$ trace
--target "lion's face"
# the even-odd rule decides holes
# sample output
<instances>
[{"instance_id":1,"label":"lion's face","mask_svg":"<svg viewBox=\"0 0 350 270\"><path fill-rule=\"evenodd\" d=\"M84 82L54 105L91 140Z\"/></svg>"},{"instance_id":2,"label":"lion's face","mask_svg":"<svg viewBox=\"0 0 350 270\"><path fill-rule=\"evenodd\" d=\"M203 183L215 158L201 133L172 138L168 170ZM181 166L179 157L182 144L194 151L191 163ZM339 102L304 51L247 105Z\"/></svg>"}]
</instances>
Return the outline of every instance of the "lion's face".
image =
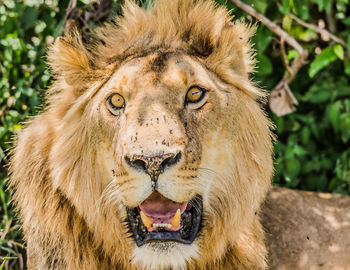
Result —
<instances>
[{"instance_id":1,"label":"lion's face","mask_svg":"<svg viewBox=\"0 0 350 270\"><path fill-rule=\"evenodd\" d=\"M143 57L134 58L121 65L108 81L89 102L87 114L96 119L91 127L99 137L100 144L104 146L97 156L109 176L105 181L102 196L108 202L108 206L117 209L120 223L127 219L126 229L132 231L134 241L128 242L134 262L144 266L165 266L182 267L189 261L198 258L201 252L205 252L209 240L221 249L228 240L221 236L224 231L232 231L231 226L240 226L241 216L250 217L259 206L254 202L268 186L268 182L260 182L249 175L249 164L244 163L246 158L252 158L249 148L240 149L240 141L247 139L245 133L249 132L251 119L247 119L245 110L251 110L248 106L256 106L247 95L223 81L196 58L178 52L166 51L158 51ZM249 208L242 214L242 203L249 203ZM243 191L247 189L254 189L249 194Z\"/></svg>"},{"instance_id":2,"label":"lion's face","mask_svg":"<svg viewBox=\"0 0 350 270\"><path fill-rule=\"evenodd\" d=\"M100 126L109 134L104 138L113 153L113 161L109 166L115 192L124 208L122 219L128 213L128 221L138 247L134 247L134 256L137 261L153 259L161 255L180 257L183 262L197 254L199 230L204 228L204 221L209 203L208 199L214 179L222 177L230 170L230 160L229 156L230 140L224 139L228 130L222 125L232 125L229 120L233 107L229 108L228 103L233 97L228 94L226 87L213 73L208 71L199 61L180 53L170 52L157 52L144 57L133 59L120 67L105 86L101 89L96 97L98 109ZM190 252L188 246L192 246Z\"/></svg>"}]
</instances>

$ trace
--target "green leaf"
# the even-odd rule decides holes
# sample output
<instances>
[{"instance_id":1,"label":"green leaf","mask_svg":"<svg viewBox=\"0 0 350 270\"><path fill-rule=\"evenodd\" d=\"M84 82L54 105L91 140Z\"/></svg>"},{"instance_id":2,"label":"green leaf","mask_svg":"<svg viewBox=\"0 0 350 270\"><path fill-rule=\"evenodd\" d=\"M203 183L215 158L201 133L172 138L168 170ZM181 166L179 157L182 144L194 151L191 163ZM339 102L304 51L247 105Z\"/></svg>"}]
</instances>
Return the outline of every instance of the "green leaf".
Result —
<instances>
[{"instance_id":1,"label":"green leaf","mask_svg":"<svg viewBox=\"0 0 350 270\"><path fill-rule=\"evenodd\" d=\"M332 163L329 159L325 158L321 160L321 163L322 167L328 170L332 169L333 168L333 164Z\"/></svg>"},{"instance_id":2,"label":"green leaf","mask_svg":"<svg viewBox=\"0 0 350 270\"><path fill-rule=\"evenodd\" d=\"M333 46L333 50L336 55L337 55L339 59L344 60L344 51L343 47L339 44L335 44L337 45Z\"/></svg>"},{"instance_id":3,"label":"green leaf","mask_svg":"<svg viewBox=\"0 0 350 270\"><path fill-rule=\"evenodd\" d=\"M350 53L350 35L348 35L347 40L347 49Z\"/></svg>"},{"instance_id":4,"label":"green leaf","mask_svg":"<svg viewBox=\"0 0 350 270\"><path fill-rule=\"evenodd\" d=\"M273 70L273 67L271 62L269 58L262 54L258 54L257 57L257 63L258 61L257 68L257 73L261 76L265 76L271 74Z\"/></svg>"},{"instance_id":5,"label":"green leaf","mask_svg":"<svg viewBox=\"0 0 350 270\"><path fill-rule=\"evenodd\" d=\"M314 162L310 160L305 160L307 161L303 162L302 167L302 173L307 174L313 171L314 167Z\"/></svg>"},{"instance_id":6,"label":"green leaf","mask_svg":"<svg viewBox=\"0 0 350 270\"><path fill-rule=\"evenodd\" d=\"M307 151L302 147L298 145L297 144L294 148L294 151L296 155L301 157L306 155L307 153Z\"/></svg>"},{"instance_id":7,"label":"green leaf","mask_svg":"<svg viewBox=\"0 0 350 270\"><path fill-rule=\"evenodd\" d=\"M19 117L19 115L18 111L13 110L9 110L8 112L11 117L15 118Z\"/></svg>"},{"instance_id":8,"label":"green leaf","mask_svg":"<svg viewBox=\"0 0 350 270\"><path fill-rule=\"evenodd\" d=\"M293 49L291 50L289 50L287 54L287 60L289 60L289 61L299 57L300 54L295 50Z\"/></svg>"},{"instance_id":9,"label":"green leaf","mask_svg":"<svg viewBox=\"0 0 350 270\"><path fill-rule=\"evenodd\" d=\"M256 10L257 10L263 14L265 14L266 10L268 5L266 0L255 0L254 2L254 6Z\"/></svg>"},{"instance_id":10,"label":"green leaf","mask_svg":"<svg viewBox=\"0 0 350 270\"><path fill-rule=\"evenodd\" d=\"M26 7L21 17L21 23L23 30L26 30L32 28L35 24L38 17L38 7Z\"/></svg>"},{"instance_id":11,"label":"green leaf","mask_svg":"<svg viewBox=\"0 0 350 270\"><path fill-rule=\"evenodd\" d=\"M292 25L292 21L293 21L291 17L287 15L283 17L282 25L284 29L287 29L285 30L290 31Z\"/></svg>"},{"instance_id":12,"label":"green leaf","mask_svg":"<svg viewBox=\"0 0 350 270\"><path fill-rule=\"evenodd\" d=\"M282 5L283 6L279 7L279 11L280 10L282 14L286 15L287 14L290 12L290 0L282 0Z\"/></svg>"},{"instance_id":13,"label":"green leaf","mask_svg":"<svg viewBox=\"0 0 350 270\"><path fill-rule=\"evenodd\" d=\"M343 98L341 97L346 97L350 96L350 86L342 84L338 86L337 86L335 90L336 90L336 95L337 99L338 97Z\"/></svg>"},{"instance_id":14,"label":"green leaf","mask_svg":"<svg viewBox=\"0 0 350 270\"><path fill-rule=\"evenodd\" d=\"M327 47L326 49L322 50L322 52L316 56L315 60L311 63L309 70L309 75L311 78L313 77L321 70L337 59L337 56L334 51L332 47Z\"/></svg>"},{"instance_id":15,"label":"green leaf","mask_svg":"<svg viewBox=\"0 0 350 270\"><path fill-rule=\"evenodd\" d=\"M302 0L295 0L293 1L296 14L298 15L304 20L308 19L309 15L309 9L306 1Z\"/></svg>"},{"instance_id":16,"label":"green leaf","mask_svg":"<svg viewBox=\"0 0 350 270\"><path fill-rule=\"evenodd\" d=\"M340 128L340 103L335 103L331 105L330 106L328 112L328 117L330 121L335 132L336 133L338 133Z\"/></svg>"},{"instance_id":17,"label":"green leaf","mask_svg":"<svg viewBox=\"0 0 350 270\"><path fill-rule=\"evenodd\" d=\"M309 42L318 38L317 34L312 30L308 29L307 30L299 31L299 33L298 38L302 40L302 41Z\"/></svg>"},{"instance_id":18,"label":"green leaf","mask_svg":"<svg viewBox=\"0 0 350 270\"><path fill-rule=\"evenodd\" d=\"M309 142L311 133L309 128L305 126L304 126L301 132L301 140L304 145L308 144Z\"/></svg>"},{"instance_id":19,"label":"green leaf","mask_svg":"<svg viewBox=\"0 0 350 270\"><path fill-rule=\"evenodd\" d=\"M346 75L350 76L350 59L346 59L344 62L344 64L345 70L344 70Z\"/></svg>"},{"instance_id":20,"label":"green leaf","mask_svg":"<svg viewBox=\"0 0 350 270\"><path fill-rule=\"evenodd\" d=\"M350 137L350 113L343 113L345 114L341 114L340 119L340 123L341 137L343 142L346 143L349 141Z\"/></svg>"},{"instance_id":21,"label":"green leaf","mask_svg":"<svg viewBox=\"0 0 350 270\"><path fill-rule=\"evenodd\" d=\"M330 99L331 95L332 94L331 89L321 89L317 91L311 96L310 101L312 103L322 103L328 101Z\"/></svg>"},{"instance_id":22,"label":"green leaf","mask_svg":"<svg viewBox=\"0 0 350 270\"><path fill-rule=\"evenodd\" d=\"M285 161L285 167L287 176L291 178L295 178L299 173L300 171L301 165L298 159L294 158L290 158Z\"/></svg>"},{"instance_id":23,"label":"green leaf","mask_svg":"<svg viewBox=\"0 0 350 270\"><path fill-rule=\"evenodd\" d=\"M323 0L324 2L325 10L328 14L330 12L333 2L333 0Z\"/></svg>"},{"instance_id":24,"label":"green leaf","mask_svg":"<svg viewBox=\"0 0 350 270\"><path fill-rule=\"evenodd\" d=\"M272 36L272 32L266 27L264 26L262 26L258 28L256 35L256 41L259 52L261 54L266 50L271 41Z\"/></svg>"},{"instance_id":25,"label":"green leaf","mask_svg":"<svg viewBox=\"0 0 350 270\"><path fill-rule=\"evenodd\" d=\"M330 182L328 188L330 190L334 190L343 183L342 182L342 181L336 177L334 177Z\"/></svg>"}]
</instances>

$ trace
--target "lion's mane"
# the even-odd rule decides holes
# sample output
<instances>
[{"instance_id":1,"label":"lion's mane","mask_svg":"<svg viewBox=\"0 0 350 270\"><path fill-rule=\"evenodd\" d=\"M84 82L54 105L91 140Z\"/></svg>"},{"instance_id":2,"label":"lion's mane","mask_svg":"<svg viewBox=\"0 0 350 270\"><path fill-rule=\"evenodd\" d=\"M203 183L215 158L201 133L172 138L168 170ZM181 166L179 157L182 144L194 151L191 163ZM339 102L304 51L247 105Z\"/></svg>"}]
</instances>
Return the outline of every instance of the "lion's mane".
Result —
<instances>
[{"instance_id":1,"label":"lion's mane","mask_svg":"<svg viewBox=\"0 0 350 270\"><path fill-rule=\"evenodd\" d=\"M180 52L196 59L225 83L235 88L238 104L227 104L227 113L234 111L235 115L225 117L229 122L221 133L230 140L232 168L228 172L225 167L212 186L205 205L206 221L197 250L193 251L193 259L187 262L187 269L264 269L266 252L263 242L263 233L258 217L259 207L269 187L273 169L271 155L272 149L270 123L256 101L265 94L249 81L249 74L255 69L249 40L254 30L243 23L231 23L231 17L223 7L216 7L211 1L173 0L158 0L154 6L143 9L131 1L126 2L122 17L115 18L116 23L107 24L97 30L94 43L84 44L78 34L74 33L58 39L50 50L48 59L56 80L46 94L47 105L42 113L29 122L18 137L11 163L10 187L14 192L13 199L19 210L27 246L29 269L140 269L140 266L131 263L132 249L135 245L122 215L123 207L115 194L108 194L110 178L104 161L97 157L102 153L108 152L112 146L100 139L112 135L105 127L98 124L95 114L96 108L90 102L112 75L126 61L160 50L170 50ZM104 158L112 161L116 157L111 155Z\"/></svg>"}]
</instances>

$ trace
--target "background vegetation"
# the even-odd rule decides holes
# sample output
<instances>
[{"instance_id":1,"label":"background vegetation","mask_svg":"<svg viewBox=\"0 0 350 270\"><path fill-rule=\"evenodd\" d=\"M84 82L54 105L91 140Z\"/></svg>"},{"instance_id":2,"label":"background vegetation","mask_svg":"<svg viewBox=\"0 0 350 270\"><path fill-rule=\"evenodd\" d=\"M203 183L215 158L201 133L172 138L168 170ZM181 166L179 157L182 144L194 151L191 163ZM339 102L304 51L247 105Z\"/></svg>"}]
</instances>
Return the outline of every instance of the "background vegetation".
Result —
<instances>
[{"instance_id":1,"label":"background vegetation","mask_svg":"<svg viewBox=\"0 0 350 270\"><path fill-rule=\"evenodd\" d=\"M244 0L251 6L284 29L289 35L295 38L309 53L308 61L298 73L290 86L292 91L299 102L296 112L280 118L270 112L277 129L278 141L275 145L275 161L276 173L274 179L274 184L299 189L350 194L350 25L350 6L347 0ZM20 228L16 220L16 214L10 203L10 194L6 188L8 153L13 135L20 131L24 120L40 111L44 91L50 84L50 75L45 62L45 50L61 32L69 0L0 0L0 164L0 256L9 256L18 258L6 260L0 268L13 269L23 269L25 264L24 249ZM253 41L257 51L258 66L255 79L261 87L269 91L278 83L286 71L283 59L283 53L288 62L299 56L293 48L286 46L285 51L281 50L280 39L260 23ZM233 11L237 19L254 22L254 18L244 13L228 0L216 0ZM344 41L336 42L327 35L321 35L315 31L295 21L294 16L320 29L327 29ZM77 5L85 8L89 1L79 0ZM120 10L120 1L115 0L114 11Z\"/></svg>"}]
</instances>

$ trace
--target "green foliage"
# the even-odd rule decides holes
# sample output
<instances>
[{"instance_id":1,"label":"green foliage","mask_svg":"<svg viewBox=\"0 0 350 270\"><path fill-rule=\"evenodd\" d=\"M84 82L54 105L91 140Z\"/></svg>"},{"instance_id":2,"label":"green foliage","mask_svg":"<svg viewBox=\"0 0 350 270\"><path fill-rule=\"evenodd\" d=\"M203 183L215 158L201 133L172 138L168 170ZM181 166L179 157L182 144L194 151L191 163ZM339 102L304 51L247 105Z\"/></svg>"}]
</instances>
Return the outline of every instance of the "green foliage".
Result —
<instances>
[{"instance_id":1,"label":"green foliage","mask_svg":"<svg viewBox=\"0 0 350 270\"><path fill-rule=\"evenodd\" d=\"M299 102L298 111L284 117L271 116L275 124L278 140L275 144L275 171L274 184L293 188L350 194L350 35L349 0L244 0L271 20L277 22L286 32L297 40L309 53L308 63L301 69L290 86ZM44 90L50 85L50 74L45 63L45 52L56 36L60 35L68 1L49 0L0 0L0 158L1 162L0 179L0 269L20 269L23 250L21 232L17 224L15 211L10 205L10 195L6 188L6 179L8 159L7 155L13 135L21 129L23 121L40 110ZM258 62L255 79L261 87L270 90L278 83L286 71L278 38L260 22L254 40ZM325 24L327 29L332 29L334 34L345 41L346 47L295 22L291 15L293 14L306 22L317 26ZM255 22L252 18L240 10L228 0L215 0L234 12L236 19ZM298 52L286 45L285 58L289 63L299 56ZM79 0L77 5L82 6L89 0ZM10 256L18 259L3 259ZM140 4L146 2L139 0Z\"/></svg>"},{"instance_id":2,"label":"green foliage","mask_svg":"<svg viewBox=\"0 0 350 270\"><path fill-rule=\"evenodd\" d=\"M10 203L10 194L6 187L8 157L6 157L14 134L22 128L22 121L37 113L42 102L42 91L47 88L50 83L50 75L45 62L45 52L47 47L61 31L67 1L54 1L46 1L50 4L38 4L45 1L35 1L0 0L0 120L0 158L1 162L0 177L0 257L0 267L6 269L20 269L24 247L20 227L17 223L16 214ZM17 261L11 257L18 257Z\"/></svg>"}]
</instances>

